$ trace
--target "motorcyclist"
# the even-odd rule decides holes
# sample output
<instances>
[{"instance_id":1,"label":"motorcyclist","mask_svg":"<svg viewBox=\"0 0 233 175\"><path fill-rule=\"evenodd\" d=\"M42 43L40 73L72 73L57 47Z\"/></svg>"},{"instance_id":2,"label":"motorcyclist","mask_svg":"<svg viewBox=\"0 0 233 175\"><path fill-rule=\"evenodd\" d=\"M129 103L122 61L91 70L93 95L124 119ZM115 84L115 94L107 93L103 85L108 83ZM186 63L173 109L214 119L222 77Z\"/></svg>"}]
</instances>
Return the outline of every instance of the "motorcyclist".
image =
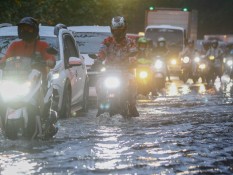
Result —
<instances>
[{"instance_id":1,"label":"motorcyclist","mask_svg":"<svg viewBox=\"0 0 233 175\"><path fill-rule=\"evenodd\" d=\"M154 48L153 55L159 55L165 58L166 68L167 75L169 83L170 82L171 82L169 69L168 68L168 57L167 59L169 52L169 51L166 44L166 39L163 37L159 37L157 41L157 46Z\"/></svg>"},{"instance_id":2,"label":"motorcyclist","mask_svg":"<svg viewBox=\"0 0 233 175\"><path fill-rule=\"evenodd\" d=\"M190 39L189 39L187 43L187 45L183 51L181 52L180 56L182 57L187 56L187 55L191 57L191 59L195 57L194 56L196 52L196 50L194 44L194 40Z\"/></svg>"},{"instance_id":3,"label":"motorcyclist","mask_svg":"<svg viewBox=\"0 0 233 175\"><path fill-rule=\"evenodd\" d=\"M46 65L42 67L37 67L42 73L43 84L46 84L47 70L47 66L51 68L55 66L56 61L54 55L48 54L47 52L47 48L49 48L49 44L47 42L39 40L39 25L36 19L35 19L31 17L25 17L20 20L20 21L17 26L18 26L18 37L22 40L12 42L8 48L4 57L1 59L0 64L4 65L4 64L8 58L16 56L29 57L33 59L42 59L45 61ZM1 116L4 116L4 112L3 109L0 109ZM44 116L46 119L47 113L44 111L48 111L48 110L44 110L43 118ZM49 109L50 108L50 104L49 104L45 106L45 109Z\"/></svg>"},{"instance_id":4,"label":"motorcyclist","mask_svg":"<svg viewBox=\"0 0 233 175\"><path fill-rule=\"evenodd\" d=\"M119 64L120 65L126 63L131 63L136 61L136 57L131 55L132 54L137 52L137 48L135 40L130 38L126 36L127 26L126 19L122 16L117 16L112 18L111 25L111 30L112 36L107 37L103 42L99 52L98 54L98 58L100 61L104 61L106 65L113 63ZM136 107L136 84L135 80L131 76L130 81L130 97L129 101L130 105L130 113L134 116L139 116L139 114ZM97 84L97 95L99 90L98 86L98 82Z\"/></svg>"},{"instance_id":5,"label":"motorcyclist","mask_svg":"<svg viewBox=\"0 0 233 175\"><path fill-rule=\"evenodd\" d=\"M223 71L223 56L224 52L223 51L219 46L218 40L214 39L211 43L211 45L205 56L206 60L207 58L207 61L210 56L214 56L215 60L214 61L215 63L219 63L220 64L219 67L220 65L219 69L220 67L218 74L219 72L219 77L221 82L221 78Z\"/></svg>"},{"instance_id":6,"label":"motorcyclist","mask_svg":"<svg viewBox=\"0 0 233 175\"><path fill-rule=\"evenodd\" d=\"M49 46L45 41L40 41L39 38L39 25L36 19L35 19L31 17L23 17L18 24L18 37L22 40L13 42L8 48L5 55L1 60L0 63L4 63L5 62L7 58L17 56L32 57L37 53L39 52L44 60L46 60L46 62L49 67L53 67L55 64L55 58L54 56L47 53L46 50Z\"/></svg>"},{"instance_id":7,"label":"motorcyclist","mask_svg":"<svg viewBox=\"0 0 233 175\"><path fill-rule=\"evenodd\" d=\"M152 55L151 50L152 52L151 44L151 40L144 37L140 37L137 41L138 54L137 55L137 62L140 64L151 64L151 53Z\"/></svg>"}]
</instances>

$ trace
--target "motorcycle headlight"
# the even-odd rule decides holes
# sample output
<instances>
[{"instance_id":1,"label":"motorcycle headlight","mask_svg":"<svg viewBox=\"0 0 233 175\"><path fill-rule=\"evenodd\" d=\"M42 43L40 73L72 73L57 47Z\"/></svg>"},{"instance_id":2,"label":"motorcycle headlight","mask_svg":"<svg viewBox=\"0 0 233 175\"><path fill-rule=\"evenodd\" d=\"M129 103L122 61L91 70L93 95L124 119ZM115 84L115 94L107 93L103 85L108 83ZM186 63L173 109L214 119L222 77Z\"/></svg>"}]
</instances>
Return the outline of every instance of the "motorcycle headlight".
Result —
<instances>
[{"instance_id":1,"label":"motorcycle headlight","mask_svg":"<svg viewBox=\"0 0 233 175\"><path fill-rule=\"evenodd\" d=\"M204 64L202 64L200 65L199 66L200 69L205 69L206 67L206 65Z\"/></svg>"},{"instance_id":2,"label":"motorcycle headlight","mask_svg":"<svg viewBox=\"0 0 233 175\"><path fill-rule=\"evenodd\" d=\"M176 59L172 59L171 62L172 65L176 65L177 63Z\"/></svg>"},{"instance_id":3,"label":"motorcycle headlight","mask_svg":"<svg viewBox=\"0 0 233 175\"><path fill-rule=\"evenodd\" d=\"M232 66L233 62L232 60L228 60L227 63L228 66Z\"/></svg>"},{"instance_id":4,"label":"motorcycle headlight","mask_svg":"<svg viewBox=\"0 0 233 175\"><path fill-rule=\"evenodd\" d=\"M163 62L160 60L156 60L155 65L154 65L156 69L161 69L163 65Z\"/></svg>"},{"instance_id":5,"label":"motorcycle headlight","mask_svg":"<svg viewBox=\"0 0 233 175\"><path fill-rule=\"evenodd\" d=\"M200 57L195 57L194 60L196 63L200 62Z\"/></svg>"},{"instance_id":6,"label":"motorcycle headlight","mask_svg":"<svg viewBox=\"0 0 233 175\"><path fill-rule=\"evenodd\" d=\"M29 93L31 86L31 82L26 82L22 84L17 82L9 81L2 81L0 84L0 92L3 99L7 101L16 99L20 98L24 98Z\"/></svg>"},{"instance_id":7,"label":"motorcycle headlight","mask_svg":"<svg viewBox=\"0 0 233 175\"><path fill-rule=\"evenodd\" d=\"M186 57L183 58L183 62L186 63L188 63L190 59L190 58L186 56Z\"/></svg>"},{"instance_id":8,"label":"motorcycle headlight","mask_svg":"<svg viewBox=\"0 0 233 175\"><path fill-rule=\"evenodd\" d=\"M141 71L139 75L140 78L143 79L147 78L148 77L148 73L145 71Z\"/></svg>"},{"instance_id":9,"label":"motorcycle headlight","mask_svg":"<svg viewBox=\"0 0 233 175\"><path fill-rule=\"evenodd\" d=\"M102 72L105 72L106 70L106 68L104 67L103 68L102 67L100 71Z\"/></svg>"},{"instance_id":10,"label":"motorcycle headlight","mask_svg":"<svg viewBox=\"0 0 233 175\"><path fill-rule=\"evenodd\" d=\"M223 63L226 63L226 58L224 58L223 61Z\"/></svg>"},{"instance_id":11,"label":"motorcycle headlight","mask_svg":"<svg viewBox=\"0 0 233 175\"><path fill-rule=\"evenodd\" d=\"M120 82L119 78L115 77L109 77L105 79L104 83L105 87L109 88L110 89L118 88L120 86Z\"/></svg>"},{"instance_id":12,"label":"motorcycle headlight","mask_svg":"<svg viewBox=\"0 0 233 175\"><path fill-rule=\"evenodd\" d=\"M213 56L209 56L209 60L214 60L216 58Z\"/></svg>"}]
</instances>

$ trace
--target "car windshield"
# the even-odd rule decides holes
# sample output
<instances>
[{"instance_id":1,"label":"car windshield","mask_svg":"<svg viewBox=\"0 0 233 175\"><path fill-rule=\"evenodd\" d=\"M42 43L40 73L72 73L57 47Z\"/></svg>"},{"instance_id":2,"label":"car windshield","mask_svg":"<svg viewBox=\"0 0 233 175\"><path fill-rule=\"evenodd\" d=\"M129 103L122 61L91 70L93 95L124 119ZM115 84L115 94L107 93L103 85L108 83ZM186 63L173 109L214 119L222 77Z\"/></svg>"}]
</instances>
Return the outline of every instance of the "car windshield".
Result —
<instances>
[{"instance_id":1,"label":"car windshield","mask_svg":"<svg viewBox=\"0 0 233 175\"><path fill-rule=\"evenodd\" d=\"M20 39L16 36L0 36L0 49L1 47L0 58L2 58L5 54L7 49L12 42L17 41ZM45 36L47 37L42 36L41 35L40 40L45 41L52 47L57 48L55 49L59 50L59 46L58 41L56 37L51 37ZM55 55L56 59L56 60L60 60L59 51L57 55Z\"/></svg>"},{"instance_id":2,"label":"car windshield","mask_svg":"<svg viewBox=\"0 0 233 175\"><path fill-rule=\"evenodd\" d=\"M154 44L156 44L159 37L164 37L166 40L168 48L180 49L180 51L183 47L183 34L182 30L175 29L159 28L151 28L147 30L146 31L145 36L153 40Z\"/></svg>"},{"instance_id":3,"label":"car windshield","mask_svg":"<svg viewBox=\"0 0 233 175\"><path fill-rule=\"evenodd\" d=\"M111 35L111 33L103 32L75 32L73 33L79 46L80 52L83 54L93 54L98 53L102 43L104 39Z\"/></svg>"}]
</instances>

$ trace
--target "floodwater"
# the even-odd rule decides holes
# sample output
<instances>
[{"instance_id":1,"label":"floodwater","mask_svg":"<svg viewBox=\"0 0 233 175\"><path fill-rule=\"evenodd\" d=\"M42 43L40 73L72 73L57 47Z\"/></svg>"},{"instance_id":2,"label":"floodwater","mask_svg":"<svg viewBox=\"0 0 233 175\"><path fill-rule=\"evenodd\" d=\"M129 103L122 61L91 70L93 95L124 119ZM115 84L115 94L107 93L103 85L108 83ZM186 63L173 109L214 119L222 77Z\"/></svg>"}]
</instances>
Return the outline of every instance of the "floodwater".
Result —
<instances>
[{"instance_id":1,"label":"floodwater","mask_svg":"<svg viewBox=\"0 0 233 175\"><path fill-rule=\"evenodd\" d=\"M193 174L233 174L233 98L232 84L226 80L221 86L220 82L216 82L215 87L207 89L203 84L192 85L192 83L183 84L176 79L171 83L167 84L166 90L162 91L159 97L152 99L147 99L143 97L139 97L138 106L140 117L130 118L125 118L119 115L111 117L106 114L96 118L95 115L97 110L93 105L90 109L88 113L78 113L76 117L63 120L59 120L59 131L53 140L45 141L30 141L18 140L14 141L8 140L0 134L0 174L4 175L23 174L86 174L90 175L109 174L131 174L135 175L154 174L176 174L180 175Z\"/></svg>"}]
</instances>

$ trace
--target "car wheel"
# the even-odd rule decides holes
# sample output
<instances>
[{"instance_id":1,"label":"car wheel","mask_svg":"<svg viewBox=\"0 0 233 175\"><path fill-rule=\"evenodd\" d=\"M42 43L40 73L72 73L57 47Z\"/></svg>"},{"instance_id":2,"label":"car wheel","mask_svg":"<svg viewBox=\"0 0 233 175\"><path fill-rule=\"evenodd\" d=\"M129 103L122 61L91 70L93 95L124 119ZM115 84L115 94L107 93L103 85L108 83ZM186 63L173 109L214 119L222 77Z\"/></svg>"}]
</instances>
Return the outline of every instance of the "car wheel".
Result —
<instances>
[{"instance_id":1,"label":"car wheel","mask_svg":"<svg viewBox=\"0 0 233 175\"><path fill-rule=\"evenodd\" d=\"M69 118L71 113L71 93L70 89L68 85L68 84L67 82L64 90L63 97L62 105L61 109L59 113L59 118Z\"/></svg>"},{"instance_id":2,"label":"car wheel","mask_svg":"<svg viewBox=\"0 0 233 175\"><path fill-rule=\"evenodd\" d=\"M88 110L88 106L89 92L89 84L87 79L85 82L84 92L83 97L83 101L82 110L83 112L87 112Z\"/></svg>"}]
</instances>

